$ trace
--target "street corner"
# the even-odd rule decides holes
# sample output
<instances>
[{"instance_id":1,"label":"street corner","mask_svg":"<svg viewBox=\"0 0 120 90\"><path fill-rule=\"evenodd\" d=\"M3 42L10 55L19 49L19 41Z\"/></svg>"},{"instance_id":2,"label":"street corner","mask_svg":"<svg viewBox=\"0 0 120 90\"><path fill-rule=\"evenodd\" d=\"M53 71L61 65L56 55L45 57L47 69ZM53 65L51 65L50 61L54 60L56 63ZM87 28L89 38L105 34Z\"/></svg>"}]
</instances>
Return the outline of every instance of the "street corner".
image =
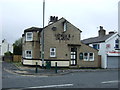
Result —
<instances>
[{"instance_id":1,"label":"street corner","mask_svg":"<svg viewBox=\"0 0 120 90\"><path fill-rule=\"evenodd\" d=\"M21 71L18 70L14 71L15 73L22 74L28 74L28 72L26 71Z\"/></svg>"}]
</instances>

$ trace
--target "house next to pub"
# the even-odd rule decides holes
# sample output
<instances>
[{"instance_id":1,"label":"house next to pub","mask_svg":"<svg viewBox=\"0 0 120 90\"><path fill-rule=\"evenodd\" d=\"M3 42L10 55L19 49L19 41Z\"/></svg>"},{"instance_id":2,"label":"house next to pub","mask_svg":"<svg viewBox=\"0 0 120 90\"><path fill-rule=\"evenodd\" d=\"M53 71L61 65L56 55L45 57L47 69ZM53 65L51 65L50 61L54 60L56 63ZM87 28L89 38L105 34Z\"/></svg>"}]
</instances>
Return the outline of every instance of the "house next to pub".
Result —
<instances>
[{"instance_id":1,"label":"house next to pub","mask_svg":"<svg viewBox=\"0 0 120 90\"><path fill-rule=\"evenodd\" d=\"M114 32L114 31L109 32L109 34L106 34L106 30L104 30L102 26L100 26L100 30L98 32L98 36L96 37L94 37L82 40L83 43L92 47L98 50L99 50L98 54L101 55L101 62L102 60L101 65L101 67L104 68L120 68L120 64L118 64L120 61L120 34L119 36L118 32Z\"/></svg>"},{"instance_id":2,"label":"house next to pub","mask_svg":"<svg viewBox=\"0 0 120 90\"><path fill-rule=\"evenodd\" d=\"M52 16L51 15L49 24L46 27L42 28L32 27L25 30L24 29L24 33L22 36L22 44L23 42L22 49L22 61L23 65L35 65L37 61L38 65L42 66L42 62L41 53L42 47L41 40L43 30L44 32L44 67L46 63L46 61L50 61L51 63L51 67L53 67L55 66L55 62L57 62L59 68L60 67L78 68L83 67L100 67L100 60L98 54L98 50L91 47L82 43L81 42L81 33L82 31L73 25L68 21L66 19L62 18L58 20L58 17L54 17Z\"/></svg>"},{"instance_id":3,"label":"house next to pub","mask_svg":"<svg viewBox=\"0 0 120 90\"><path fill-rule=\"evenodd\" d=\"M4 52L5 53L9 51L9 52L13 53L13 45L9 43L8 43L6 39L2 40L2 42L0 44L0 56L4 56Z\"/></svg>"}]
</instances>

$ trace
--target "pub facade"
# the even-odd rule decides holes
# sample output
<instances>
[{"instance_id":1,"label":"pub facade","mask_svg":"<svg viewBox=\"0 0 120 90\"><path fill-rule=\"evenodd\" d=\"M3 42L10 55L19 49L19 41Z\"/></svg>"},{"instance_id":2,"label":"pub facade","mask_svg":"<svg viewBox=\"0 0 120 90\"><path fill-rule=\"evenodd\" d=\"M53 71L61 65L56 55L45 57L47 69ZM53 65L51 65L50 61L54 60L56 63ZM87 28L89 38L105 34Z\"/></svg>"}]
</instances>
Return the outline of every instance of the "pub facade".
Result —
<instances>
[{"instance_id":1,"label":"pub facade","mask_svg":"<svg viewBox=\"0 0 120 90\"><path fill-rule=\"evenodd\" d=\"M25 65L35 65L37 61L37 63L41 66L42 66L42 59L41 55L42 51L42 33L44 29L44 66L45 66L47 61L49 61L51 63L51 67L54 67L56 62L57 62L58 67L66 67L73 68L90 67L100 67L100 61L98 55L98 50L94 49L91 47L86 45L81 42L81 33L82 31L78 28L76 27L68 21L66 19L62 18L58 20L56 19L58 18L53 18L55 19L51 19L49 23L46 27L42 28L40 28L32 27L25 30L24 29L24 33L22 36L22 43L23 41L22 48L22 63Z\"/></svg>"}]
</instances>

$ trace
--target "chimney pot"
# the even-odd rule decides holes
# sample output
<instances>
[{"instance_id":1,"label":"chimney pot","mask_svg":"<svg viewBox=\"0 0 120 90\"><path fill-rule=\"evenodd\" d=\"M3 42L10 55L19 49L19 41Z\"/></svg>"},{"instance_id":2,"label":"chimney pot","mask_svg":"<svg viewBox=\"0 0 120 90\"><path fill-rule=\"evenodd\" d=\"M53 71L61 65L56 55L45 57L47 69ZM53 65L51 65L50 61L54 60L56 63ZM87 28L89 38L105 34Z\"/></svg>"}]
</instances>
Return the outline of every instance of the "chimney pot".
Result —
<instances>
[{"instance_id":1,"label":"chimney pot","mask_svg":"<svg viewBox=\"0 0 120 90\"><path fill-rule=\"evenodd\" d=\"M100 30L98 31L99 37L101 37L105 35L106 35L106 30L103 29L103 26L100 26Z\"/></svg>"},{"instance_id":2,"label":"chimney pot","mask_svg":"<svg viewBox=\"0 0 120 90\"><path fill-rule=\"evenodd\" d=\"M100 26L100 30L104 29L103 28L103 26Z\"/></svg>"},{"instance_id":3,"label":"chimney pot","mask_svg":"<svg viewBox=\"0 0 120 90\"><path fill-rule=\"evenodd\" d=\"M50 16L50 21L48 22L56 22L58 19L58 17L54 16Z\"/></svg>"}]
</instances>

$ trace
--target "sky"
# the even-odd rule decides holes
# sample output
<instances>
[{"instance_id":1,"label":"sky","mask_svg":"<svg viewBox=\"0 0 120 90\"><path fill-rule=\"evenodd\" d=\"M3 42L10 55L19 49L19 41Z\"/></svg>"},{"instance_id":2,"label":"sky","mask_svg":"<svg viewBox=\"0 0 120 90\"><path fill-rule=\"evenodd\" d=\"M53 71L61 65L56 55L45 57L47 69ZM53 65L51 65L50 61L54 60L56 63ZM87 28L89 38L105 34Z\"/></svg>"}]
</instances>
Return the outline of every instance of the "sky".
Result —
<instances>
[{"instance_id":1,"label":"sky","mask_svg":"<svg viewBox=\"0 0 120 90\"><path fill-rule=\"evenodd\" d=\"M91 37L98 36L98 34L99 26L103 26L107 33L110 31L118 31L118 3L120 0L45 0L45 26L48 25L50 15L51 16L58 16L59 19L63 17L73 24L73 25L77 27L82 31L81 35L81 39L83 39ZM43 0L0 0L0 33L2 37L2 39L6 39L11 44L15 42L15 40L19 39L22 35L25 29L32 27L42 27L42 15Z\"/></svg>"}]
</instances>

